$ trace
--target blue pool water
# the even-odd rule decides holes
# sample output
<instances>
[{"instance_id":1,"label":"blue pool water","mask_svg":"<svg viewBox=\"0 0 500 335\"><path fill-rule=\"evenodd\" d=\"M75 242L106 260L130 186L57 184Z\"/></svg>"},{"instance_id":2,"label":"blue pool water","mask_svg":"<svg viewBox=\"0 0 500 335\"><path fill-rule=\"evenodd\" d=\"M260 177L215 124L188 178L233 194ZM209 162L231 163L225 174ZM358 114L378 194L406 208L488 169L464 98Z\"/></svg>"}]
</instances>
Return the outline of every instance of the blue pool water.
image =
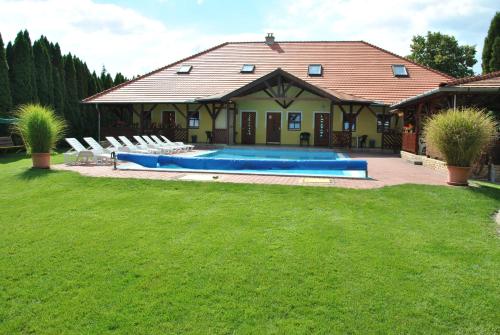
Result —
<instances>
[{"instance_id":1,"label":"blue pool water","mask_svg":"<svg viewBox=\"0 0 500 335\"><path fill-rule=\"evenodd\" d=\"M283 160L331 160L344 159L348 158L346 155L337 153L333 151L305 150L294 150L290 149L286 150L280 149L243 149L228 148L196 156L197 157L227 158L230 159L249 159L272 160L278 159Z\"/></svg>"},{"instance_id":2,"label":"blue pool water","mask_svg":"<svg viewBox=\"0 0 500 335\"><path fill-rule=\"evenodd\" d=\"M311 176L334 177L366 178L367 162L363 160L352 160L334 152L323 151L280 150L258 149L224 149L209 153L190 157L175 155L151 155L127 153L118 153L117 158L122 161L130 162L130 164L120 166L124 169L135 169L140 168L171 171L229 173L262 174L277 175Z\"/></svg>"}]
</instances>

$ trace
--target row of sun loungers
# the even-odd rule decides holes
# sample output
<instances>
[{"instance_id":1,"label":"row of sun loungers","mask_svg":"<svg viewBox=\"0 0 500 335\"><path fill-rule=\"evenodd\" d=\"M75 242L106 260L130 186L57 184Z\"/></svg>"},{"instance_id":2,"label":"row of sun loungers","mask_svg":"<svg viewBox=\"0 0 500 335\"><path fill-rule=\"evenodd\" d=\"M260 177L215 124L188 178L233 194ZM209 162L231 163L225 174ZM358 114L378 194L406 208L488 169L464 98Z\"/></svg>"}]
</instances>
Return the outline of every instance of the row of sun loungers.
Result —
<instances>
[{"instance_id":1,"label":"row of sun loungers","mask_svg":"<svg viewBox=\"0 0 500 335\"><path fill-rule=\"evenodd\" d=\"M88 144L88 148L75 138L65 138L66 142L71 146L70 150L64 154L65 163L70 165L81 164L90 164L105 165L112 164L111 152L127 152L149 154L175 154L192 150L195 146L178 142L173 142L161 135L161 139L155 135L148 136L144 135L142 136L134 136L135 144L128 138L124 136L119 136L119 141L114 137L106 137L106 140L110 143L109 147L105 148L97 141L91 137L86 137L82 139Z\"/></svg>"}]
</instances>

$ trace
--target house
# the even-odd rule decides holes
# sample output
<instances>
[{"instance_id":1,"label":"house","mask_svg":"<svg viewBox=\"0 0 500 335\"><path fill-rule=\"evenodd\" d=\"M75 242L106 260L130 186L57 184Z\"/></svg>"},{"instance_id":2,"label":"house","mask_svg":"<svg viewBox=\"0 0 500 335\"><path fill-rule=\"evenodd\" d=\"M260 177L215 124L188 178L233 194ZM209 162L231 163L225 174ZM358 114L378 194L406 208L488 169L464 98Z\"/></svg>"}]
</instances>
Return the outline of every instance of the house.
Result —
<instances>
[{"instance_id":1,"label":"house","mask_svg":"<svg viewBox=\"0 0 500 335\"><path fill-rule=\"evenodd\" d=\"M286 42L276 41L271 33L262 42L234 42L224 43L156 70L85 99L82 103L95 105L99 113L108 112L126 121L100 125L100 135L130 135L138 133L160 133L178 141L192 141L231 144L271 144L300 145L300 139L309 137L309 143L314 146L347 147L362 145L386 148L393 148L401 145L400 129L404 123L399 114L388 112L392 105L438 87L455 79L447 75L417 64L395 54L363 41L302 41Z\"/></svg>"}]
</instances>

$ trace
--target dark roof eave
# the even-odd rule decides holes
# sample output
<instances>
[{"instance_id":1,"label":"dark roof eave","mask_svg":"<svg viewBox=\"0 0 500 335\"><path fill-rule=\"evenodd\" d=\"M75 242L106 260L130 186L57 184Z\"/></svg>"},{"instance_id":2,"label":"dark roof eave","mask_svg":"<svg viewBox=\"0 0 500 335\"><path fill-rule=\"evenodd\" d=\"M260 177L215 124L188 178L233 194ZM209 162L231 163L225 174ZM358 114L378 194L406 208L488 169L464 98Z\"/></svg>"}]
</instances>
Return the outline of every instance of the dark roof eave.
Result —
<instances>
[{"instance_id":1,"label":"dark roof eave","mask_svg":"<svg viewBox=\"0 0 500 335\"><path fill-rule=\"evenodd\" d=\"M391 109L401 108L425 98L442 93L453 93L457 94L464 93L485 93L489 94L500 93L500 87L471 87L449 86L443 86L423 93L419 95L408 98L390 106Z\"/></svg>"}]
</instances>

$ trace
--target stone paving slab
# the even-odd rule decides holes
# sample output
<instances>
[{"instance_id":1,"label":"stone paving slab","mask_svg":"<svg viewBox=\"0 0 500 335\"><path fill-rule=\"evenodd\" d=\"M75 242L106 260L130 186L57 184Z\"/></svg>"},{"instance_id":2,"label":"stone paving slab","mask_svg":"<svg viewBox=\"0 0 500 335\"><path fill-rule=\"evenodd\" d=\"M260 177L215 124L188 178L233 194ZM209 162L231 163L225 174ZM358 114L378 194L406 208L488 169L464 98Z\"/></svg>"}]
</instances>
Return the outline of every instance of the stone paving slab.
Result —
<instances>
[{"instance_id":1,"label":"stone paving slab","mask_svg":"<svg viewBox=\"0 0 500 335\"><path fill-rule=\"evenodd\" d=\"M409 183L413 184L446 185L446 172L438 171L423 166L413 165L397 156L393 155L361 153L351 153L350 158L364 159L368 161L368 173L371 179L330 178L285 176L232 174L208 173L209 178L201 177L202 173L174 172L143 170L145 171L129 170L115 170L110 166L69 166L61 164L52 167L57 170L74 171L86 176L98 177L129 178L169 180L193 180L205 182L218 182L262 184L296 185L329 187L334 186L339 187L360 189L377 188L385 186Z\"/></svg>"}]
</instances>

